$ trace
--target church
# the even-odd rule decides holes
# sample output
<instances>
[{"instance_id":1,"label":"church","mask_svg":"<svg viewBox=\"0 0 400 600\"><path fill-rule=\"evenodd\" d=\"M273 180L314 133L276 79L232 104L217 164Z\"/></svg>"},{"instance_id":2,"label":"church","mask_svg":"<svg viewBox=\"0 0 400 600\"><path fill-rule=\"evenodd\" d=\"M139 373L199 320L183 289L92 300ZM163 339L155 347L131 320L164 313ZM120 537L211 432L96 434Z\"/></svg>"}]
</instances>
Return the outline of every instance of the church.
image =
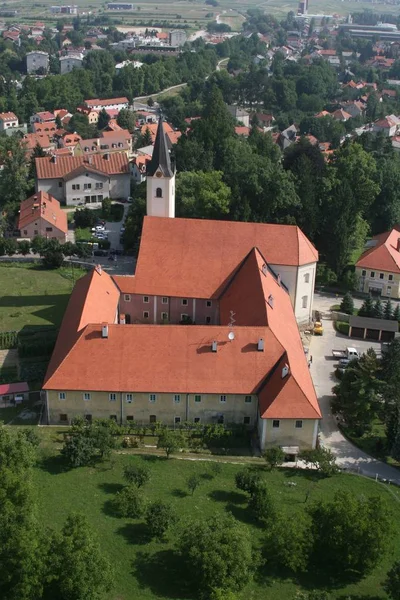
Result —
<instances>
[{"instance_id":1,"label":"church","mask_svg":"<svg viewBox=\"0 0 400 600\"><path fill-rule=\"evenodd\" d=\"M206 423L240 424L257 432L260 448L278 445L295 453L303 449L315 447L321 415L297 324L310 322L318 252L297 226L175 218L175 169L172 165L161 117L159 124L152 158L147 167L147 215L144 220L135 276L110 276L98 266L76 283L67 308L44 382L47 422L53 424L67 424L78 415L93 418L111 418L120 423L132 421L142 424L161 422L172 427L185 423Z\"/></svg>"}]
</instances>

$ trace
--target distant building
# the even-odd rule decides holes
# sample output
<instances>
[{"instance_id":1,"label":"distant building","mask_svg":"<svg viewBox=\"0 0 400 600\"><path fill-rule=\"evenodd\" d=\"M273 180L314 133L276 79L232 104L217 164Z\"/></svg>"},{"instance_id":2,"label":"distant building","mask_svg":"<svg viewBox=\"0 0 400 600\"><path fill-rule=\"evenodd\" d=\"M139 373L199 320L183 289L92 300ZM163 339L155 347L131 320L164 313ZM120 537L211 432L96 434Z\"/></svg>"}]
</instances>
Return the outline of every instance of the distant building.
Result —
<instances>
[{"instance_id":1,"label":"distant building","mask_svg":"<svg viewBox=\"0 0 400 600\"><path fill-rule=\"evenodd\" d=\"M246 127L250 127L250 117L249 113L245 110L235 105L231 106L227 106L228 110L233 117L237 121Z\"/></svg>"},{"instance_id":2,"label":"distant building","mask_svg":"<svg viewBox=\"0 0 400 600\"><path fill-rule=\"evenodd\" d=\"M301 0L299 1L298 10L298 15L306 15L308 12L308 0Z\"/></svg>"},{"instance_id":3,"label":"distant building","mask_svg":"<svg viewBox=\"0 0 400 600\"><path fill-rule=\"evenodd\" d=\"M40 112L36 113L30 117L30 122L32 126L35 123L39 123L54 122L55 120L55 115L52 113L48 111L42 111L44 112Z\"/></svg>"},{"instance_id":4,"label":"distant building","mask_svg":"<svg viewBox=\"0 0 400 600\"><path fill-rule=\"evenodd\" d=\"M14 128L18 128L19 124L17 116L12 112L8 112L4 113L0 113L0 132L6 131L8 129Z\"/></svg>"},{"instance_id":5,"label":"distant building","mask_svg":"<svg viewBox=\"0 0 400 600\"><path fill-rule=\"evenodd\" d=\"M26 54L26 58L27 72L28 74L35 73L40 69L47 73L49 65L49 57L48 53L41 51L32 51Z\"/></svg>"},{"instance_id":6,"label":"distant building","mask_svg":"<svg viewBox=\"0 0 400 600\"><path fill-rule=\"evenodd\" d=\"M185 31L181 30L173 30L169 32L169 45L172 46L176 46L178 47L184 45L186 41L186 35Z\"/></svg>"},{"instance_id":7,"label":"distant building","mask_svg":"<svg viewBox=\"0 0 400 600\"><path fill-rule=\"evenodd\" d=\"M64 5L62 6L51 6L50 9L53 14L60 14L58 13L64 14L77 15L78 13L78 6L76 5Z\"/></svg>"},{"instance_id":8,"label":"distant building","mask_svg":"<svg viewBox=\"0 0 400 600\"><path fill-rule=\"evenodd\" d=\"M130 3L113 2L107 4L107 9L110 10L117 10L126 11L133 10L133 5L134 4Z\"/></svg>"},{"instance_id":9,"label":"distant building","mask_svg":"<svg viewBox=\"0 0 400 600\"><path fill-rule=\"evenodd\" d=\"M89 109L93 110L100 111L104 108L105 109L113 109L119 111L124 108L129 108L129 102L128 98L124 97L108 99L99 100L101 99L90 99L84 101L84 105Z\"/></svg>"},{"instance_id":10,"label":"distant building","mask_svg":"<svg viewBox=\"0 0 400 600\"><path fill-rule=\"evenodd\" d=\"M359 291L366 293L370 293L396 299L400 299L400 230L399 226L395 226L391 231L379 234L367 242L363 253L355 265L355 270L356 274L359 278Z\"/></svg>"},{"instance_id":11,"label":"distant building","mask_svg":"<svg viewBox=\"0 0 400 600\"><path fill-rule=\"evenodd\" d=\"M33 195L21 203L19 214L18 228L22 238L32 239L37 236L42 236L48 239L57 239L61 242L65 242L68 230L67 217L66 213L62 210L58 201L50 195L44 192L40 192Z\"/></svg>"},{"instance_id":12,"label":"distant building","mask_svg":"<svg viewBox=\"0 0 400 600\"><path fill-rule=\"evenodd\" d=\"M79 53L74 54L68 54L70 55L60 57L60 70L61 74L69 73L74 68L81 68L83 63L83 54Z\"/></svg>"}]
</instances>

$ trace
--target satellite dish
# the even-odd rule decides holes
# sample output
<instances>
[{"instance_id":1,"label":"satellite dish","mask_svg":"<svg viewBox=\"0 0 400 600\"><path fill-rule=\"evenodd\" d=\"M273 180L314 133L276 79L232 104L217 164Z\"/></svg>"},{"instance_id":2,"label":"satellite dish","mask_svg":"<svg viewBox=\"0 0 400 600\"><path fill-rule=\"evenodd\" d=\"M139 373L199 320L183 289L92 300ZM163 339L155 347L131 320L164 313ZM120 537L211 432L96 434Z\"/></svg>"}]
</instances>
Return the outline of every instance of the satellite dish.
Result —
<instances>
[{"instance_id":1,"label":"satellite dish","mask_svg":"<svg viewBox=\"0 0 400 600\"><path fill-rule=\"evenodd\" d=\"M233 331L231 331L230 333L229 331L228 338L231 341L235 339L235 335Z\"/></svg>"}]
</instances>

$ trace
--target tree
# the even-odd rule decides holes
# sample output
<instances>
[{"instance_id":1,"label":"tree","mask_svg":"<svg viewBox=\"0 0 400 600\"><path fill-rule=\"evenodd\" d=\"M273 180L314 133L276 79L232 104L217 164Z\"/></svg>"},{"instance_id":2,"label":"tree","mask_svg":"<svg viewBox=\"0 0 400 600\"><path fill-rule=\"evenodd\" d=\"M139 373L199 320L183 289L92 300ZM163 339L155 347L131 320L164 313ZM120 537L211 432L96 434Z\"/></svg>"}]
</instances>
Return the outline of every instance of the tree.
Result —
<instances>
[{"instance_id":1,"label":"tree","mask_svg":"<svg viewBox=\"0 0 400 600\"><path fill-rule=\"evenodd\" d=\"M375 303L373 311L373 316L376 318L383 319L384 315L384 313L381 300L378 298Z\"/></svg>"},{"instance_id":2,"label":"tree","mask_svg":"<svg viewBox=\"0 0 400 600\"><path fill-rule=\"evenodd\" d=\"M285 452L278 446L269 448L263 452L263 457L271 469L281 465L284 461L285 457Z\"/></svg>"},{"instance_id":3,"label":"tree","mask_svg":"<svg viewBox=\"0 0 400 600\"><path fill-rule=\"evenodd\" d=\"M173 431L166 429L161 432L158 439L157 448L160 448L164 450L168 459L171 454L177 452L185 446L185 441L181 432L177 431Z\"/></svg>"},{"instance_id":4,"label":"tree","mask_svg":"<svg viewBox=\"0 0 400 600\"><path fill-rule=\"evenodd\" d=\"M151 536L160 539L160 540L164 538L169 528L176 523L177 519L175 512L169 504L161 501L156 501L149 505L146 512L146 522Z\"/></svg>"},{"instance_id":5,"label":"tree","mask_svg":"<svg viewBox=\"0 0 400 600\"><path fill-rule=\"evenodd\" d=\"M387 577L383 585L385 591L392 600L400 600L400 561L396 561L393 565L389 572L387 573Z\"/></svg>"},{"instance_id":6,"label":"tree","mask_svg":"<svg viewBox=\"0 0 400 600\"><path fill-rule=\"evenodd\" d=\"M35 236L31 242L31 249L32 253L42 255L42 253L46 245L46 240L47 239L42 236Z\"/></svg>"},{"instance_id":7,"label":"tree","mask_svg":"<svg viewBox=\"0 0 400 600\"><path fill-rule=\"evenodd\" d=\"M147 467L143 467L135 465L128 465L124 467L124 477L128 484L132 484L139 488L145 485L150 479L150 471Z\"/></svg>"},{"instance_id":8,"label":"tree","mask_svg":"<svg viewBox=\"0 0 400 600\"><path fill-rule=\"evenodd\" d=\"M102 554L98 543L93 534L85 516L77 514L72 514L67 519L61 533L54 533L51 540L49 556L49 563L44 579L44 588L43 599L48 600L55 598L62 600L99 600L111 591L113 582L113 575L110 563Z\"/></svg>"},{"instance_id":9,"label":"tree","mask_svg":"<svg viewBox=\"0 0 400 600\"><path fill-rule=\"evenodd\" d=\"M121 109L118 115L117 120L118 125L124 129L126 129L133 133L136 125L135 117L135 113L129 109Z\"/></svg>"},{"instance_id":10,"label":"tree","mask_svg":"<svg viewBox=\"0 0 400 600\"><path fill-rule=\"evenodd\" d=\"M306 450L300 453L298 457L301 460L311 465L317 469L320 473L327 477L331 476L338 473L338 467L336 463L335 458L331 451L329 449L321 448L322 447L311 450Z\"/></svg>"},{"instance_id":11,"label":"tree","mask_svg":"<svg viewBox=\"0 0 400 600\"><path fill-rule=\"evenodd\" d=\"M391 300L387 300L384 306L384 310L383 317L385 320L392 320L393 318L393 306Z\"/></svg>"},{"instance_id":12,"label":"tree","mask_svg":"<svg viewBox=\"0 0 400 600\"><path fill-rule=\"evenodd\" d=\"M395 320L400 321L400 305L398 304L397 303L394 311L393 314L393 320Z\"/></svg>"},{"instance_id":13,"label":"tree","mask_svg":"<svg viewBox=\"0 0 400 600\"><path fill-rule=\"evenodd\" d=\"M298 514L289 516L280 514L276 515L266 533L267 539L265 549L267 560L281 568L288 569L293 572L303 572L307 570L309 558L312 550L311 522L308 515Z\"/></svg>"},{"instance_id":14,"label":"tree","mask_svg":"<svg viewBox=\"0 0 400 600\"><path fill-rule=\"evenodd\" d=\"M189 476L186 483L188 488L191 493L192 497L199 484L200 486L201 481L200 476L196 474L192 474L194 475Z\"/></svg>"},{"instance_id":15,"label":"tree","mask_svg":"<svg viewBox=\"0 0 400 600\"><path fill-rule=\"evenodd\" d=\"M152 138L151 133L148 127L147 126L143 134L140 136L139 143L141 147L146 147L152 145Z\"/></svg>"},{"instance_id":16,"label":"tree","mask_svg":"<svg viewBox=\"0 0 400 600\"><path fill-rule=\"evenodd\" d=\"M7 250L7 254L10 256L16 254L19 247L17 240L16 240L13 238L9 238L8 237L6 246Z\"/></svg>"},{"instance_id":17,"label":"tree","mask_svg":"<svg viewBox=\"0 0 400 600\"><path fill-rule=\"evenodd\" d=\"M102 200L102 215L103 219L108 220L109 220L111 213L111 209L112 203L111 199L107 197Z\"/></svg>"},{"instance_id":18,"label":"tree","mask_svg":"<svg viewBox=\"0 0 400 600\"><path fill-rule=\"evenodd\" d=\"M267 525L271 524L276 516L276 510L274 502L270 493L266 485L263 481L260 481L253 490L249 502L249 507L257 519L261 521Z\"/></svg>"},{"instance_id":19,"label":"tree","mask_svg":"<svg viewBox=\"0 0 400 600\"><path fill-rule=\"evenodd\" d=\"M50 248L44 248L42 255L42 259L44 267L49 269L53 269L58 268L63 264L64 260L63 252L61 248L54 248L48 247Z\"/></svg>"},{"instance_id":20,"label":"tree","mask_svg":"<svg viewBox=\"0 0 400 600\"><path fill-rule=\"evenodd\" d=\"M31 245L29 240L22 240L18 242L18 253L24 255L24 256L30 253L30 249Z\"/></svg>"},{"instance_id":21,"label":"tree","mask_svg":"<svg viewBox=\"0 0 400 600\"><path fill-rule=\"evenodd\" d=\"M145 500L142 491L132 484L129 484L116 494L112 504L115 512L119 517L126 518L140 518L145 512Z\"/></svg>"},{"instance_id":22,"label":"tree","mask_svg":"<svg viewBox=\"0 0 400 600\"><path fill-rule=\"evenodd\" d=\"M237 472L235 476L236 487L239 489L248 493L251 495L261 480L258 472L250 467L249 467Z\"/></svg>"},{"instance_id":23,"label":"tree","mask_svg":"<svg viewBox=\"0 0 400 600\"><path fill-rule=\"evenodd\" d=\"M8 206L12 209L19 207L20 202L26 198L29 186L28 176L29 172L29 164L26 159L25 149L21 143L19 136L3 137L0 142L0 161L2 164L2 169L0 175L0 206L3 208Z\"/></svg>"},{"instance_id":24,"label":"tree","mask_svg":"<svg viewBox=\"0 0 400 600\"><path fill-rule=\"evenodd\" d=\"M343 298L341 303L340 306L340 311L350 315L352 315L354 311L354 302L352 297L350 293L348 291Z\"/></svg>"},{"instance_id":25,"label":"tree","mask_svg":"<svg viewBox=\"0 0 400 600\"><path fill-rule=\"evenodd\" d=\"M222 181L223 173L214 171L208 173L200 172L184 172L178 174L176 182L176 191L177 213L179 217L189 217L213 219L221 219L226 217L230 210L231 192L230 188Z\"/></svg>"},{"instance_id":26,"label":"tree","mask_svg":"<svg viewBox=\"0 0 400 600\"><path fill-rule=\"evenodd\" d=\"M96 419L88 429L89 435L94 441L94 445L98 454L99 459L104 460L110 457L112 451L116 445L116 439L114 434L115 424L111 419Z\"/></svg>"},{"instance_id":27,"label":"tree","mask_svg":"<svg viewBox=\"0 0 400 600\"><path fill-rule=\"evenodd\" d=\"M325 573L331 573L337 577L342 577L351 572L361 575L368 573L376 566L383 556L391 530L387 507L380 497L358 497L348 492L342 491L336 491L333 500L326 502L319 501L310 506L308 512L312 520L311 531L314 539L311 563Z\"/></svg>"},{"instance_id":28,"label":"tree","mask_svg":"<svg viewBox=\"0 0 400 600\"><path fill-rule=\"evenodd\" d=\"M93 227L97 220L95 212L87 207L80 209L76 209L74 216L75 228L89 228Z\"/></svg>"},{"instance_id":29,"label":"tree","mask_svg":"<svg viewBox=\"0 0 400 600\"><path fill-rule=\"evenodd\" d=\"M91 437L84 431L84 432L69 435L65 441L61 453L66 459L70 467L76 467L85 466L93 463L97 454L94 439Z\"/></svg>"},{"instance_id":30,"label":"tree","mask_svg":"<svg viewBox=\"0 0 400 600\"><path fill-rule=\"evenodd\" d=\"M108 125L109 119L110 121L110 117L109 115L104 108L99 112L97 127L100 131L101 130L105 129Z\"/></svg>"},{"instance_id":31,"label":"tree","mask_svg":"<svg viewBox=\"0 0 400 600\"><path fill-rule=\"evenodd\" d=\"M374 304L371 296L369 295L363 303L361 307L358 312L359 316L368 317L373 317L374 315Z\"/></svg>"},{"instance_id":32,"label":"tree","mask_svg":"<svg viewBox=\"0 0 400 600\"><path fill-rule=\"evenodd\" d=\"M181 533L177 542L177 546L188 574L196 584L196 588L209 595L216 589L221 590L227 593L242 590L250 580L257 565L256 557L253 549L249 530L240 524L230 515L218 515L210 518L188 523Z\"/></svg>"}]
</instances>

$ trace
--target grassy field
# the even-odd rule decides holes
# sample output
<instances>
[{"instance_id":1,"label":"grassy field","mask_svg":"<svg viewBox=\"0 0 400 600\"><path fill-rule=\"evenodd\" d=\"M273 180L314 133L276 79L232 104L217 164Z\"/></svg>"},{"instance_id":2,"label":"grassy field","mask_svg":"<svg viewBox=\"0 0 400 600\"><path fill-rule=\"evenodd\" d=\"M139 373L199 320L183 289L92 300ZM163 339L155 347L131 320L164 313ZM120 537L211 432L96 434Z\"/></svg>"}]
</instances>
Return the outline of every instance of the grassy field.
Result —
<instances>
[{"instance_id":1,"label":"grassy field","mask_svg":"<svg viewBox=\"0 0 400 600\"><path fill-rule=\"evenodd\" d=\"M34 264L19 265L15 263L0 264L1 295L0 300L0 331L17 331L34 326L51 325L59 328L73 285L71 269L67 268L56 270L45 270ZM80 271L75 269L75 281L80 275Z\"/></svg>"},{"instance_id":2,"label":"grassy field","mask_svg":"<svg viewBox=\"0 0 400 600\"><path fill-rule=\"evenodd\" d=\"M162 543L148 540L144 521L115 518L110 510L110 501L123 483L123 467L128 464L146 464L151 471L151 480L144 490L148 500L164 499L175 507L180 519L201 518L228 511L250 528L255 541L262 541L263 532L248 513L246 496L235 489L234 477L241 465L221 463L221 473L215 474L211 462L197 462L136 455L127 453L114 455L109 463L93 468L65 470L55 449L62 440L62 435L55 427L42 430L47 440L42 450L43 457L34 473L41 519L44 525L61 526L69 512L74 510L85 513L99 537L104 553L109 556L115 570L115 588L108 600L129 600L136 598L143 600L192 600L193 595L185 593L179 559L172 550L173 532L169 541ZM281 510L291 514L304 510L306 493L311 488L310 500L329 499L337 489L346 489L358 495L381 495L391 508L395 533L393 542L389 543L388 552L375 572L359 582L332 590L332 598L343 600L351 593L353 598L375 600L386 597L380 586L391 563L400 556L400 490L393 489L396 498L382 485L360 477L342 474L329 479L318 479L315 474L297 470L282 469L271 473L261 466L265 479ZM267 567L260 580L255 581L239 595L238 600L293 600L298 589L323 588L323 582L318 583L309 576L297 581L268 575ZM192 496L187 494L186 480L193 472L201 477L202 483ZM296 486L287 486L288 481L296 482Z\"/></svg>"}]
</instances>

